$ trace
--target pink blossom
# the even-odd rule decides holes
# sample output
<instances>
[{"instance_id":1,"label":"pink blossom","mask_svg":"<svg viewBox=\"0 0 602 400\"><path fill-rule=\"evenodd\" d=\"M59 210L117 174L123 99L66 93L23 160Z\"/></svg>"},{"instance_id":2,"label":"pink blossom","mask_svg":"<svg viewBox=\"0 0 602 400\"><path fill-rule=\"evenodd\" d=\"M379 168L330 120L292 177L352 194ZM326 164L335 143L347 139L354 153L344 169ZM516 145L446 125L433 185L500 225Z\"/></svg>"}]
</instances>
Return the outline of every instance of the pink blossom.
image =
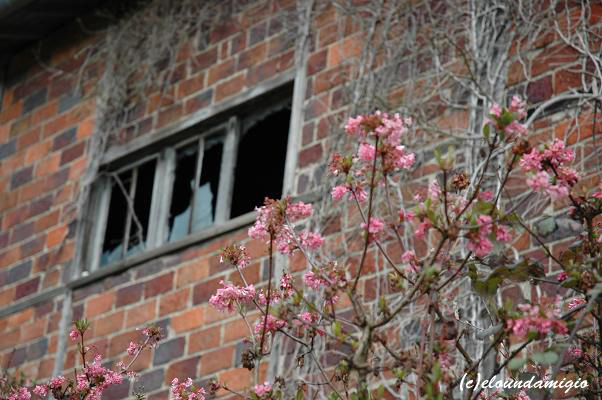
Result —
<instances>
[{"instance_id":1,"label":"pink blossom","mask_svg":"<svg viewBox=\"0 0 602 400\"><path fill-rule=\"evenodd\" d=\"M303 312L299 314L299 318L300 320L309 324L313 323L317 321L317 317L316 315L309 312Z\"/></svg>"},{"instance_id":2,"label":"pink blossom","mask_svg":"<svg viewBox=\"0 0 602 400\"><path fill-rule=\"evenodd\" d=\"M412 221L414 217L414 213L410 211L409 212L402 209L399 213L400 221L401 222L407 221L410 222Z\"/></svg>"},{"instance_id":3,"label":"pink blossom","mask_svg":"<svg viewBox=\"0 0 602 400\"><path fill-rule=\"evenodd\" d=\"M293 278L290 274L284 273L280 280L280 289L283 293L284 297L289 297L294 295L295 291L293 287Z\"/></svg>"},{"instance_id":4,"label":"pink blossom","mask_svg":"<svg viewBox=\"0 0 602 400\"><path fill-rule=\"evenodd\" d=\"M584 354L582 350L579 348L573 347L568 350L568 354L572 361L574 361L578 360L582 358Z\"/></svg>"},{"instance_id":5,"label":"pink blossom","mask_svg":"<svg viewBox=\"0 0 602 400\"><path fill-rule=\"evenodd\" d=\"M132 356L138 351L138 346L136 343L132 342L130 342L128 347L127 349L127 353Z\"/></svg>"},{"instance_id":6,"label":"pink blossom","mask_svg":"<svg viewBox=\"0 0 602 400\"><path fill-rule=\"evenodd\" d=\"M361 228L364 230L368 227L368 233L373 236L375 236L379 234L383 231L385 226L383 222L380 220L376 218L370 218L369 223L367 226L365 222L361 224Z\"/></svg>"},{"instance_id":7,"label":"pink blossom","mask_svg":"<svg viewBox=\"0 0 602 400\"><path fill-rule=\"evenodd\" d=\"M320 290L321 286L323 286L327 285L327 281L318 277L313 271L309 271L305 273L304 277L304 281L307 286L315 290Z\"/></svg>"},{"instance_id":8,"label":"pink blossom","mask_svg":"<svg viewBox=\"0 0 602 400\"><path fill-rule=\"evenodd\" d=\"M321 247L324 241L320 234L316 233L306 232L302 232L299 236L299 238L303 247L308 249L314 251Z\"/></svg>"},{"instance_id":9,"label":"pink blossom","mask_svg":"<svg viewBox=\"0 0 602 400\"><path fill-rule=\"evenodd\" d=\"M430 184L428 188L428 198L432 200L438 200L441 195L441 189L438 183L438 182L435 181Z\"/></svg>"},{"instance_id":10,"label":"pink blossom","mask_svg":"<svg viewBox=\"0 0 602 400\"><path fill-rule=\"evenodd\" d=\"M23 388L15 389L13 390L8 398L8 400L27 400L31 399L31 394L27 388L21 387Z\"/></svg>"},{"instance_id":11,"label":"pink blossom","mask_svg":"<svg viewBox=\"0 0 602 400\"><path fill-rule=\"evenodd\" d=\"M49 389L47 385L38 385L33 389L33 393L41 397L46 397L48 393Z\"/></svg>"},{"instance_id":12,"label":"pink blossom","mask_svg":"<svg viewBox=\"0 0 602 400\"><path fill-rule=\"evenodd\" d=\"M264 382L264 384L259 384L254 387L254 391L257 396L261 398L265 396L270 394L272 390L272 386L267 382Z\"/></svg>"},{"instance_id":13,"label":"pink blossom","mask_svg":"<svg viewBox=\"0 0 602 400\"><path fill-rule=\"evenodd\" d=\"M520 98L521 97L515 95L512 98L510 106L510 111L516 114L517 119L521 119L525 118L527 114L526 109L526 102Z\"/></svg>"},{"instance_id":14,"label":"pink blossom","mask_svg":"<svg viewBox=\"0 0 602 400\"><path fill-rule=\"evenodd\" d=\"M500 225L498 225L495 232L496 236L496 240L499 242L506 243L510 242L512 239L512 237L509 230L506 226Z\"/></svg>"},{"instance_id":15,"label":"pink blossom","mask_svg":"<svg viewBox=\"0 0 602 400\"><path fill-rule=\"evenodd\" d=\"M287 322L283 320L278 319L273 316L268 314L267 319L263 316L260 317L259 320L255 326L255 333L260 334L264 329L264 322L265 324L265 333L273 333L280 329L281 329L287 326Z\"/></svg>"},{"instance_id":16,"label":"pink blossom","mask_svg":"<svg viewBox=\"0 0 602 400\"><path fill-rule=\"evenodd\" d=\"M66 382L66 378L63 376L58 376L51 379L51 380L49 384L50 388L53 389L58 389Z\"/></svg>"},{"instance_id":17,"label":"pink blossom","mask_svg":"<svg viewBox=\"0 0 602 400\"><path fill-rule=\"evenodd\" d=\"M602 201L602 192L594 192L592 195L592 197L600 201Z\"/></svg>"},{"instance_id":18,"label":"pink blossom","mask_svg":"<svg viewBox=\"0 0 602 400\"><path fill-rule=\"evenodd\" d=\"M502 109L499 104L493 104L490 109L488 113L498 118L500 117L502 113Z\"/></svg>"},{"instance_id":19,"label":"pink blossom","mask_svg":"<svg viewBox=\"0 0 602 400\"><path fill-rule=\"evenodd\" d=\"M421 240L425 238L426 233L430 228L432 226L429 220L426 219L420 223L418 227L415 231L414 233L416 237L416 238L421 239Z\"/></svg>"},{"instance_id":20,"label":"pink blossom","mask_svg":"<svg viewBox=\"0 0 602 400\"><path fill-rule=\"evenodd\" d=\"M485 237L479 236L473 240L469 240L467 244L467 249L473 252L478 257L483 257L489 254L492 250L492 243Z\"/></svg>"},{"instance_id":21,"label":"pink blossom","mask_svg":"<svg viewBox=\"0 0 602 400\"><path fill-rule=\"evenodd\" d=\"M331 193L332 199L336 201L341 200L345 194L349 192L348 186L344 185L339 185L332 188Z\"/></svg>"},{"instance_id":22,"label":"pink blossom","mask_svg":"<svg viewBox=\"0 0 602 400\"><path fill-rule=\"evenodd\" d=\"M364 119L364 117L360 115L361 116L359 116L355 118L350 118L345 126L345 131L350 135L355 135L361 132L360 127L361 124Z\"/></svg>"},{"instance_id":23,"label":"pink blossom","mask_svg":"<svg viewBox=\"0 0 602 400\"><path fill-rule=\"evenodd\" d=\"M70 339L74 342L77 342L80 336L80 335L79 331L75 330L71 330L69 334Z\"/></svg>"},{"instance_id":24,"label":"pink blossom","mask_svg":"<svg viewBox=\"0 0 602 400\"><path fill-rule=\"evenodd\" d=\"M568 279L568 274L567 276L566 272L560 272L556 277L556 278L558 282L562 282Z\"/></svg>"},{"instance_id":25,"label":"pink blossom","mask_svg":"<svg viewBox=\"0 0 602 400\"><path fill-rule=\"evenodd\" d=\"M585 299L576 297L576 298L571 299L571 300L568 305L568 309L571 310L572 310L578 307L579 306L587 303Z\"/></svg>"},{"instance_id":26,"label":"pink blossom","mask_svg":"<svg viewBox=\"0 0 602 400\"><path fill-rule=\"evenodd\" d=\"M483 191L478 193L478 199L482 201L489 202L493 200L493 193L490 191Z\"/></svg>"},{"instance_id":27,"label":"pink blossom","mask_svg":"<svg viewBox=\"0 0 602 400\"><path fill-rule=\"evenodd\" d=\"M233 312L236 304L242 304L251 302L256 295L256 291L253 285L250 285L246 287L240 287L224 283L224 280L219 283L225 287L218 289L215 295L210 298L209 303L214 306L218 310L224 312L224 311Z\"/></svg>"},{"instance_id":28,"label":"pink blossom","mask_svg":"<svg viewBox=\"0 0 602 400\"><path fill-rule=\"evenodd\" d=\"M530 333L542 336L553 333L558 334L566 334L568 331L565 321L561 319L561 315L560 311L552 302L542 299L541 304L539 305L522 304L517 307L523 312L523 317L516 319L507 320L507 328L512 330L513 334L522 338L526 338Z\"/></svg>"},{"instance_id":29,"label":"pink blossom","mask_svg":"<svg viewBox=\"0 0 602 400\"><path fill-rule=\"evenodd\" d=\"M230 245L225 247L220 254L220 263L227 262L234 266L242 269L249 265L250 261L250 257L247 252L246 248L243 246Z\"/></svg>"},{"instance_id":30,"label":"pink blossom","mask_svg":"<svg viewBox=\"0 0 602 400\"><path fill-rule=\"evenodd\" d=\"M489 234L492 230L492 219L490 216L486 215L480 215L477 219L477 224L479 227L479 233L480 235L484 235Z\"/></svg>"},{"instance_id":31,"label":"pink blossom","mask_svg":"<svg viewBox=\"0 0 602 400\"><path fill-rule=\"evenodd\" d=\"M358 150L358 155L359 159L365 162L371 162L375 157L376 151L374 146L365 143L361 143Z\"/></svg>"},{"instance_id":32,"label":"pink blossom","mask_svg":"<svg viewBox=\"0 0 602 400\"><path fill-rule=\"evenodd\" d=\"M184 382L180 383L178 378L173 378L171 385L170 390L174 399L177 400L205 400L205 390L202 388L195 388L192 381L190 377Z\"/></svg>"},{"instance_id":33,"label":"pink blossom","mask_svg":"<svg viewBox=\"0 0 602 400\"><path fill-rule=\"evenodd\" d=\"M518 392L515 398L517 400L530 400L530 398L527 394L524 389Z\"/></svg>"},{"instance_id":34,"label":"pink blossom","mask_svg":"<svg viewBox=\"0 0 602 400\"><path fill-rule=\"evenodd\" d=\"M528 132L526 127L522 124L518 123L517 121L513 121L507 126L506 126L504 130L506 134L510 136L517 135L522 137L526 136Z\"/></svg>"},{"instance_id":35,"label":"pink blossom","mask_svg":"<svg viewBox=\"0 0 602 400\"><path fill-rule=\"evenodd\" d=\"M395 147L396 148L389 150L391 151L384 156L389 157L393 158L393 162L395 167L401 169L407 169L411 168L415 161L415 153L405 153L405 147L400 145Z\"/></svg>"}]
</instances>

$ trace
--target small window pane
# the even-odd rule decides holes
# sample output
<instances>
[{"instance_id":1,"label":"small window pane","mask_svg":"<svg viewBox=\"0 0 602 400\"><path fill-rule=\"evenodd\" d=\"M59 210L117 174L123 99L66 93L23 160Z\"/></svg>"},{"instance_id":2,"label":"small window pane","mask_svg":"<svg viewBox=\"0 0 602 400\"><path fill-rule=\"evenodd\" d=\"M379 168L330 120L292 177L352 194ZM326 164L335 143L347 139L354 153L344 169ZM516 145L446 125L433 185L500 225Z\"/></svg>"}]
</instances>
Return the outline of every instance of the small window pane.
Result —
<instances>
[{"instance_id":1,"label":"small window pane","mask_svg":"<svg viewBox=\"0 0 602 400\"><path fill-rule=\"evenodd\" d=\"M195 199L194 216L192 223L192 231L197 232L212 225L214 223L219 182L221 163L223 151L223 145L224 135L206 139L204 143L204 152L202 162L201 174Z\"/></svg>"},{"instance_id":2,"label":"small window pane","mask_svg":"<svg viewBox=\"0 0 602 400\"><path fill-rule=\"evenodd\" d=\"M137 170L136 186L134 200L134 212L131 217L127 256L131 255L144 250L148 231L151 204L156 164L156 160L154 159L139 166Z\"/></svg>"},{"instance_id":3,"label":"small window pane","mask_svg":"<svg viewBox=\"0 0 602 400\"><path fill-rule=\"evenodd\" d=\"M286 156L290 118L290 109L283 109L270 114L256 123L243 134L239 144L232 200L231 219L254 210L255 206L262 206L266 196L278 200L282 195L282 189Z\"/></svg>"},{"instance_id":4,"label":"small window pane","mask_svg":"<svg viewBox=\"0 0 602 400\"><path fill-rule=\"evenodd\" d=\"M176 160L175 177L172 192L169 220L168 221L168 241L174 241L182 238L188 234L194 185L196 173L197 165L198 143L196 142L191 145L179 149L176 154Z\"/></svg>"},{"instance_id":5,"label":"small window pane","mask_svg":"<svg viewBox=\"0 0 602 400\"><path fill-rule=\"evenodd\" d=\"M130 170L120 174L112 179L111 194L107 223L100 262L100 265L106 265L122 259L123 255L123 243L128 212L128 203L126 197L129 193L131 185L132 171ZM121 182L121 186L117 181Z\"/></svg>"}]
</instances>

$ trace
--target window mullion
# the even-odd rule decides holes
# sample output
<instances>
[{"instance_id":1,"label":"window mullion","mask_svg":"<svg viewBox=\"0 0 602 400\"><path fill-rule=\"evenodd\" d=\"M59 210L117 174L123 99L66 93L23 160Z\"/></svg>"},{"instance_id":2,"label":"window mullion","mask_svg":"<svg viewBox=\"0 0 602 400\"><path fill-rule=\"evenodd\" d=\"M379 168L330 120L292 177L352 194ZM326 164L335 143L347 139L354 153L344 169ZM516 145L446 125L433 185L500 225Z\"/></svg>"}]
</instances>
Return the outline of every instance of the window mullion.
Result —
<instances>
[{"instance_id":1,"label":"window mullion","mask_svg":"<svg viewBox=\"0 0 602 400\"><path fill-rule=\"evenodd\" d=\"M129 241L129 235L134 214L134 201L135 193L137 182L137 176L138 168L134 168L132 171L130 190L130 194L125 194L127 198L126 199L128 206L128 213L126 219L126 225L124 234L124 238L122 246L122 254L124 258L127 253L127 248Z\"/></svg>"},{"instance_id":2,"label":"window mullion","mask_svg":"<svg viewBox=\"0 0 602 400\"><path fill-rule=\"evenodd\" d=\"M204 150L204 137L200 137L199 142L198 152L196 169L195 178L192 190L192 199L191 210L188 227L188 234L192 233L193 221L195 217L195 211L197 192L197 187L198 189L201 173L203 160Z\"/></svg>"},{"instance_id":3,"label":"window mullion","mask_svg":"<svg viewBox=\"0 0 602 400\"><path fill-rule=\"evenodd\" d=\"M150 219L149 224L149 231L147 241L149 248L156 247L164 243L168 222L171 196L173 189L173 182L175 167L175 152L173 148L166 148L158 157L153 188Z\"/></svg>"},{"instance_id":4,"label":"window mullion","mask_svg":"<svg viewBox=\"0 0 602 400\"><path fill-rule=\"evenodd\" d=\"M87 222L88 223L92 224L92 231L91 235L92 239L90 255L87 260L87 264L89 265L88 271L91 272L97 269L99 264L105 235L106 231L108 214L112 188L110 178L104 177L100 179L95 206L95 209L92 213L93 219Z\"/></svg>"},{"instance_id":5,"label":"window mullion","mask_svg":"<svg viewBox=\"0 0 602 400\"><path fill-rule=\"evenodd\" d=\"M219 224L227 221L230 217L230 211L234 178L234 172L240 129L240 121L235 115L228 120L227 130L225 139L223 156L221 162L216 211L215 222Z\"/></svg>"}]
</instances>

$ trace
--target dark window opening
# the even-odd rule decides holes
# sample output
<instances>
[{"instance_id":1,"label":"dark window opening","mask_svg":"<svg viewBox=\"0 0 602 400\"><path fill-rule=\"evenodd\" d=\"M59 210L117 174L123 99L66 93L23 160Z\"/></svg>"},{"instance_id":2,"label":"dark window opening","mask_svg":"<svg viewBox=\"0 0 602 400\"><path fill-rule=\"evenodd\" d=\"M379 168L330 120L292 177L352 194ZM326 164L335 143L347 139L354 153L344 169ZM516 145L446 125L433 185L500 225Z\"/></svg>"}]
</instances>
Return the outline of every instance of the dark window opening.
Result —
<instances>
[{"instance_id":1,"label":"dark window opening","mask_svg":"<svg viewBox=\"0 0 602 400\"><path fill-rule=\"evenodd\" d=\"M282 195L282 190L287 147L290 116L290 109L282 109L271 114L259 121L242 134L239 144L235 172L231 211L230 217L233 218L251 211L257 206L262 206L265 197L279 199Z\"/></svg>"},{"instance_id":2,"label":"dark window opening","mask_svg":"<svg viewBox=\"0 0 602 400\"><path fill-rule=\"evenodd\" d=\"M193 193L193 189L196 175L197 158L198 150L198 142L180 149L176 152L176 161L175 176L173 186L169 218L168 223L168 241L173 241L182 238L188 234L189 228L189 224Z\"/></svg>"},{"instance_id":3,"label":"dark window opening","mask_svg":"<svg viewBox=\"0 0 602 400\"><path fill-rule=\"evenodd\" d=\"M137 177L136 188L134 198L132 218L130 223L129 240L127 254L130 255L142 251L145 247L148 231L154 180L156 161L152 160L140 166L137 171Z\"/></svg>"},{"instance_id":4,"label":"dark window opening","mask_svg":"<svg viewBox=\"0 0 602 400\"><path fill-rule=\"evenodd\" d=\"M120 260L123 255L123 243L126 227L128 208L127 196L129 196L131 181L131 170L118 175L116 178L112 179L111 195L105 235L103 243L100 265L105 265Z\"/></svg>"}]
</instances>

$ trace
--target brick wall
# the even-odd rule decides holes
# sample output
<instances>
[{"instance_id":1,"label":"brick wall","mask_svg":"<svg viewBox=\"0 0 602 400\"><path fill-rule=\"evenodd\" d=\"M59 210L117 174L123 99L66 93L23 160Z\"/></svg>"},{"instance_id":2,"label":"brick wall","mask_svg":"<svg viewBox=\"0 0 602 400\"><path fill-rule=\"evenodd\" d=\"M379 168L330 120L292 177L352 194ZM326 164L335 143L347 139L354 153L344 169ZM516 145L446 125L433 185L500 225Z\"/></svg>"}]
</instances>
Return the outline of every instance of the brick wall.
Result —
<instances>
[{"instance_id":1,"label":"brick wall","mask_svg":"<svg viewBox=\"0 0 602 400\"><path fill-rule=\"evenodd\" d=\"M76 349L59 329L65 296L73 296L64 318L67 322L84 316L91 321L90 344L112 361L124 358L127 344L138 337L137 328L153 321L163 328L167 337L153 353L145 351L134 367L144 371L139 381L113 388L108 398L123 398L137 388L151 394L150 399L167 399L167 387L173 377L219 378L240 391L251 383L251 373L241 367L240 358L246 331L238 317L217 312L206 303L221 279L239 282L238 276L218 263L218 249L233 241L245 241L254 262L245 272L249 283L260 284L267 276L264 247L246 238L246 226L138 264L117 273L66 289L76 251L75 204L90 152L89 146L97 118L93 90L102 65L86 65L85 86L91 95L75 96L75 80L36 63L26 52L13 61L0 116L0 309L10 310L0 320L0 364L20 368L32 379L49 378L54 368L70 370L77 364ZM152 92L113 146L118 146L186 120L191 115L207 107L222 104L278 76L294 72L294 45L281 16L295 4L291 1L261 0L252 2L212 31L210 43L202 48L191 44L179 55L167 96ZM303 196L322 182L329 143L328 134L343 109L343 85L351 67L348 62L361 52L361 35L352 20L338 16L333 7L324 7L312 25L313 34L306 69L308 82L304 108L294 192ZM527 87L528 101L538 104L576 84L565 63L572 61L561 54L564 64L551 69L550 52L543 52L535 74L541 76ZM331 245L345 240L352 253L360 250L358 235L352 235L360 217L349 210L333 209L325 229ZM98 38L65 41L66 32L55 34L58 43L47 65L65 70L80 68L82 60L73 56ZM535 126L537 139L565 135L567 127L553 115L539 119ZM412 175L416 183L404 189L408 199L432 177L436 170L428 159ZM595 150L589 136L574 137L580 161ZM516 245L522 253L533 253L532 244L523 234ZM370 274L360 288L373 298L375 277ZM520 87L522 79L518 65L512 65L510 84ZM457 124L463 115L444 114L438 122ZM566 246L561 235L552 239L554 253ZM299 272L306 267L299 257L292 259L291 268ZM64 360L56 359L60 340L67 344ZM374 271L378 256L370 252L368 270ZM583 123L591 125L592 115L583 115Z\"/></svg>"}]
</instances>

